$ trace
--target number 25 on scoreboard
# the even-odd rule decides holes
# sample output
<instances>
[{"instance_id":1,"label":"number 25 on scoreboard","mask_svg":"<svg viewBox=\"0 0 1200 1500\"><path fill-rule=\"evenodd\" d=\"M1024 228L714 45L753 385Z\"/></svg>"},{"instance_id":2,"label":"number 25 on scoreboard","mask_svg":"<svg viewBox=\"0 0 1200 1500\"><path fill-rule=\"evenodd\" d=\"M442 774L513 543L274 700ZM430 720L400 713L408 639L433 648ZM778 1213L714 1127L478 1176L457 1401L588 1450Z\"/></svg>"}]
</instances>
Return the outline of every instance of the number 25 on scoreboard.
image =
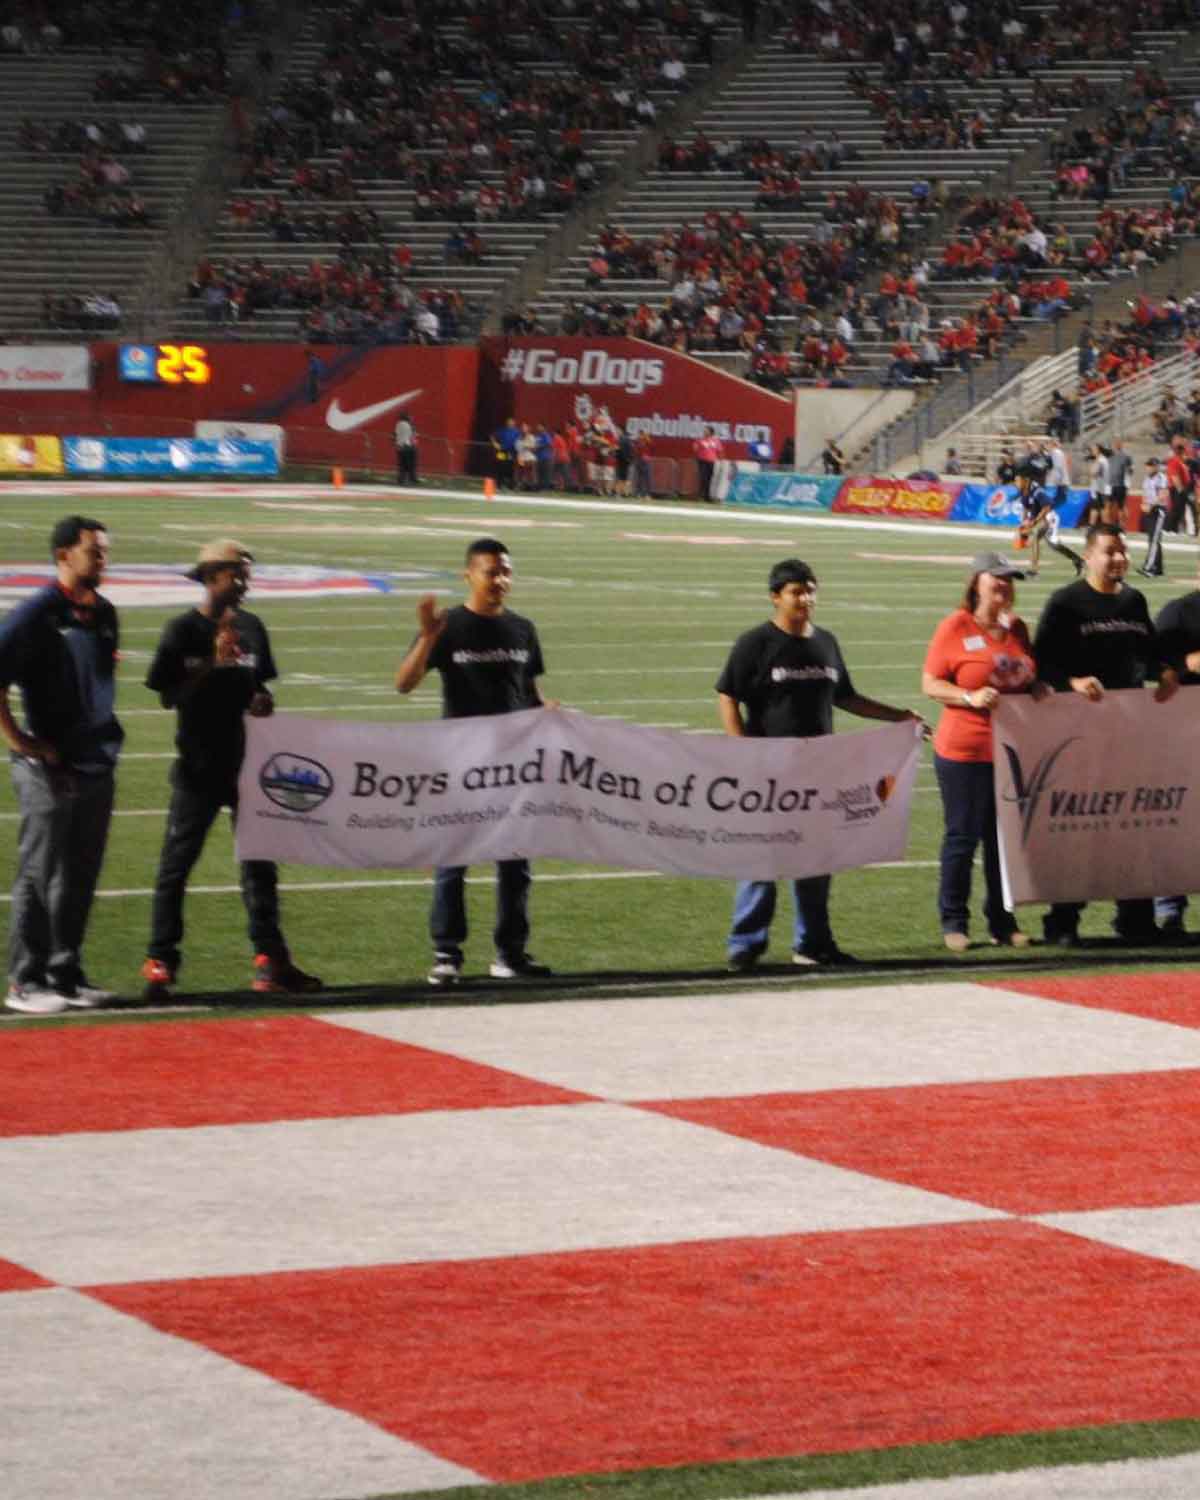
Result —
<instances>
[{"instance_id":1,"label":"number 25 on scoreboard","mask_svg":"<svg viewBox=\"0 0 1200 1500\"><path fill-rule=\"evenodd\" d=\"M201 346L190 344L179 345L163 343L158 345L158 357L155 368L159 379L166 384L179 384L185 382L196 384L210 383L211 371L208 361L207 350Z\"/></svg>"}]
</instances>

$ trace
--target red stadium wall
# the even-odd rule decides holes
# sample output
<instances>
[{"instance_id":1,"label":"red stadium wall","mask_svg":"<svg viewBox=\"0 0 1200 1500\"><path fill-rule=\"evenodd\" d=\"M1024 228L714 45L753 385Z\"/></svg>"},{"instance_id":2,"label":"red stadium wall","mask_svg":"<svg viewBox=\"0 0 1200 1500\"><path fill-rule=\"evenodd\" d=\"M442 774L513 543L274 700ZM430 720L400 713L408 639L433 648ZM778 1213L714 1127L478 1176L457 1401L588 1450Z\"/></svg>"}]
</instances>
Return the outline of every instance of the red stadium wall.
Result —
<instances>
[{"instance_id":1,"label":"red stadium wall","mask_svg":"<svg viewBox=\"0 0 1200 1500\"><path fill-rule=\"evenodd\" d=\"M471 443L479 420L476 409L480 380L480 356L477 348L408 346L368 348L320 346L313 350L323 367L314 383L309 374L309 348L301 344L212 343L204 345L212 378L208 384L148 385L128 383L118 379L116 343L92 344L93 387L85 392L7 393L0 400L0 431L88 435L189 435L197 419L277 423L287 431L287 459L386 471L394 467L393 426L402 411L412 417L420 438L422 464L426 469L458 474L475 466Z\"/></svg>"},{"instance_id":2,"label":"red stadium wall","mask_svg":"<svg viewBox=\"0 0 1200 1500\"><path fill-rule=\"evenodd\" d=\"M480 408L484 437L509 418L554 429L574 417L585 419L595 407L606 406L618 425L648 431L653 455L681 459L692 456L692 446L705 424L714 426L726 443L726 457L747 459L749 443L759 438L770 443L774 456L792 430L792 402L684 354L635 339L530 337L483 339Z\"/></svg>"}]
</instances>

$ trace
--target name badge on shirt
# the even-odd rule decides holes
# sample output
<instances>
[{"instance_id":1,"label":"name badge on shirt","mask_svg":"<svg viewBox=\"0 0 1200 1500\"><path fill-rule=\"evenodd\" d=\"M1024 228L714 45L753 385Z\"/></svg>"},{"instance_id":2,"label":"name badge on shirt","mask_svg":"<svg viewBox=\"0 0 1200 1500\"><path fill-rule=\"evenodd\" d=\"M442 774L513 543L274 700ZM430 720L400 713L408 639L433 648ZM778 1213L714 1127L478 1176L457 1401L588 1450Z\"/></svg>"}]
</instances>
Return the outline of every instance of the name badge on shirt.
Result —
<instances>
[{"instance_id":1,"label":"name badge on shirt","mask_svg":"<svg viewBox=\"0 0 1200 1500\"><path fill-rule=\"evenodd\" d=\"M963 646L966 651L974 651L984 649L986 645L984 637L977 635L964 638L963 642Z\"/></svg>"}]
</instances>

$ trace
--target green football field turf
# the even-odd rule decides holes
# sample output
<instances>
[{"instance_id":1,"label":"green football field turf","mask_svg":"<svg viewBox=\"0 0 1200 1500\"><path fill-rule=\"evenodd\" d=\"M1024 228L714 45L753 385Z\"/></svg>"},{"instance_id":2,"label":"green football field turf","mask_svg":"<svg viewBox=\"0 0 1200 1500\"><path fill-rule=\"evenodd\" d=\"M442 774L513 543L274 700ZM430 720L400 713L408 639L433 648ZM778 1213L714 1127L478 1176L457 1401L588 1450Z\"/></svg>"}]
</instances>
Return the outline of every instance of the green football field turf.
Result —
<instances>
[{"instance_id":1,"label":"green football field turf","mask_svg":"<svg viewBox=\"0 0 1200 1500\"><path fill-rule=\"evenodd\" d=\"M957 602L972 553L1008 540L930 524L902 527L661 505L543 504L438 493L372 495L349 490L296 494L282 485L232 497L198 489L193 497L83 492L77 499L41 490L4 497L1 562L44 561L51 522L76 507L97 515L110 526L113 563L188 564L208 537L236 535L266 564L303 564L408 575L391 594L284 601L251 595L248 605L268 621L281 674L276 705L288 711L402 724L440 712L435 678L404 700L391 687L394 668L413 632L416 598L430 590L449 603L461 598L461 552L472 537L495 533L510 546L517 572L511 605L537 622L547 662L544 692L588 713L683 729L717 729L714 682L734 638L770 613L764 580L773 561L798 554L814 564L820 580L818 619L838 635L857 690L889 702L937 712L920 694L920 668L931 628ZM566 982L593 986L634 976L659 983L708 981L722 970L730 885L542 862L535 885L531 949ZM118 806L86 954L93 978L136 995L166 801L174 719L141 684L163 622L182 606L125 608L119 706L129 735L120 769ZM285 927L298 961L336 986L391 994L421 984L428 961L426 872L285 868ZM917 788L910 843L903 866L847 872L834 880L833 921L841 945L885 972L1014 962L1012 955L980 945L956 960L942 949L935 905L941 810L926 749ZM251 973L230 834L222 819L192 879L181 989L209 993L243 989ZM490 959L491 874L473 871L467 973L480 975ZM1018 607L1031 626L1047 593L1069 577L1053 556L1039 579L1020 585ZM763 978L790 982L787 909L777 919ZM11 787L0 802L0 848L10 868L16 827ZM1097 903L1086 913L1084 933L1106 936L1109 911ZM1113 963L1131 955L1104 946L1083 961ZM839 733L871 728L868 722L838 714ZM1153 587L1152 607L1181 587L1166 581ZM1025 964L1060 963L1062 956L1034 949Z\"/></svg>"}]
</instances>

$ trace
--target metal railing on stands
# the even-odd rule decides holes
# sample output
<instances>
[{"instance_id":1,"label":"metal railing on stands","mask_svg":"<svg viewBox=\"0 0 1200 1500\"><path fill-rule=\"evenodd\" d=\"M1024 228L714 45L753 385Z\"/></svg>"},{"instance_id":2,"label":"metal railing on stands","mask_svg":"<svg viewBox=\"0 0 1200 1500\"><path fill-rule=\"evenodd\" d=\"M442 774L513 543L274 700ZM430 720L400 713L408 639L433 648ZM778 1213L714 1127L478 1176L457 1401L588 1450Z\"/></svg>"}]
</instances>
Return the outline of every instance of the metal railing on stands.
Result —
<instances>
[{"instance_id":1,"label":"metal railing on stands","mask_svg":"<svg viewBox=\"0 0 1200 1500\"><path fill-rule=\"evenodd\" d=\"M937 391L910 414L879 433L871 443L871 462L875 473L887 473L894 462L908 455L922 455L925 446L942 437L950 427L1011 379L1018 363L1006 354L979 366L971 365L956 378L947 379Z\"/></svg>"},{"instance_id":2,"label":"metal railing on stands","mask_svg":"<svg viewBox=\"0 0 1200 1500\"><path fill-rule=\"evenodd\" d=\"M964 444L979 431L995 431L1014 424L1027 429L1037 428L1043 421L1053 393L1060 390L1073 395L1077 386L1078 354L1074 348L1059 354L1040 358L1022 366L1014 376L939 435L948 442L961 436Z\"/></svg>"},{"instance_id":3,"label":"metal railing on stands","mask_svg":"<svg viewBox=\"0 0 1200 1500\"><path fill-rule=\"evenodd\" d=\"M1158 361L1141 372L1104 389L1089 393L1080 401L1079 426L1081 436L1113 439L1139 435L1148 427L1154 414L1168 390L1175 390L1200 376L1200 358L1189 349L1170 358ZM1181 415L1185 409L1187 390L1178 389Z\"/></svg>"}]
</instances>

